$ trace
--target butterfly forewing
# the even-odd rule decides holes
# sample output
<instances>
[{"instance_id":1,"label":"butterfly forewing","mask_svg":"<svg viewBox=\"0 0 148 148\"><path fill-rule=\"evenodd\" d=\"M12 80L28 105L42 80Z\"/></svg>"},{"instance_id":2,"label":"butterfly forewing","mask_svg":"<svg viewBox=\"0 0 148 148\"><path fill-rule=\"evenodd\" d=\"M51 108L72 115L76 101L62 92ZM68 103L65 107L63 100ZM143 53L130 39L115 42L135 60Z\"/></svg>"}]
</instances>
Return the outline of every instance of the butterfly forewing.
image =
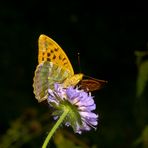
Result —
<instances>
[{"instance_id":1,"label":"butterfly forewing","mask_svg":"<svg viewBox=\"0 0 148 148\"><path fill-rule=\"evenodd\" d=\"M48 61L52 62L57 65L66 69L70 71L71 75L74 75L74 72L71 64L67 56L61 47L53 40L47 36L42 34L41 36L40 34L39 41L39 47L38 62L40 63L44 61Z\"/></svg>"},{"instance_id":2,"label":"butterfly forewing","mask_svg":"<svg viewBox=\"0 0 148 148\"><path fill-rule=\"evenodd\" d=\"M80 84L80 88L84 89L86 91L92 91L99 90L108 82L104 80L94 79L83 79L85 80L81 80Z\"/></svg>"}]
</instances>

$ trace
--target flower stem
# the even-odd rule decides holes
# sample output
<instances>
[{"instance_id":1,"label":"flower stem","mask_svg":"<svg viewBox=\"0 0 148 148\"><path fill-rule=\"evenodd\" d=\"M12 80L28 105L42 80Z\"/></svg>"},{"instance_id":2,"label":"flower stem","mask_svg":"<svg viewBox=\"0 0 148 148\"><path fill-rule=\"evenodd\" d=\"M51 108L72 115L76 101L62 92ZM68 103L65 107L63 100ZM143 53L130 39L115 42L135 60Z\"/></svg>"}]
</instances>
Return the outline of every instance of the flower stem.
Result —
<instances>
[{"instance_id":1,"label":"flower stem","mask_svg":"<svg viewBox=\"0 0 148 148\"><path fill-rule=\"evenodd\" d=\"M42 148L46 148L49 141L56 130L63 121L67 114L68 114L69 110L70 109L66 108L65 109L63 113L60 117L59 119L55 124L49 133L44 142L42 146Z\"/></svg>"}]
</instances>

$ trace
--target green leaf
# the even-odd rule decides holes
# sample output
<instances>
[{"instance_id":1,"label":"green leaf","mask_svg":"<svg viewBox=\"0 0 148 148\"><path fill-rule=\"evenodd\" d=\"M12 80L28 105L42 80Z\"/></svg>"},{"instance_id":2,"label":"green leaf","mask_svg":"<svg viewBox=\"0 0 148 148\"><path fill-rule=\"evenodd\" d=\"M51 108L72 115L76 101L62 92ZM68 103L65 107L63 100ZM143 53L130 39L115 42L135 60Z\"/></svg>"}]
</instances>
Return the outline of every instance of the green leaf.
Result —
<instances>
[{"instance_id":1,"label":"green leaf","mask_svg":"<svg viewBox=\"0 0 148 148\"><path fill-rule=\"evenodd\" d=\"M71 76L70 72L62 67L58 66L55 64L51 62L46 61L44 62L39 64L36 69L35 71L35 75L33 79L33 85L35 97L38 101L39 102L41 102L47 99L48 97L48 89L51 88L49 89L54 89L54 85L56 81L57 82L62 83L66 78Z\"/></svg>"},{"instance_id":2,"label":"green leaf","mask_svg":"<svg viewBox=\"0 0 148 148\"><path fill-rule=\"evenodd\" d=\"M144 91L148 80L148 60L147 60L143 62L142 62L139 67L139 71L137 81L137 97L140 97Z\"/></svg>"},{"instance_id":3,"label":"green leaf","mask_svg":"<svg viewBox=\"0 0 148 148\"><path fill-rule=\"evenodd\" d=\"M143 148L148 148L148 125L146 125L142 132L140 136L133 144L135 146L136 146L140 144L144 145L143 146Z\"/></svg>"},{"instance_id":4,"label":"green leaf","mask_svg":"<svg viewBox=\"0 0 148 148\"><path fill-rule=\"evenodd\" d=\"M56 132L56 133L54 137L54 141L57 148L83 148L77 143L76 145L76 141L68 138L69 137L66 137L64 133L60 131ZM69 135L70 138L72 135ZM74 136L73 138L75 139Z\"/></svg>"}]
</instances>

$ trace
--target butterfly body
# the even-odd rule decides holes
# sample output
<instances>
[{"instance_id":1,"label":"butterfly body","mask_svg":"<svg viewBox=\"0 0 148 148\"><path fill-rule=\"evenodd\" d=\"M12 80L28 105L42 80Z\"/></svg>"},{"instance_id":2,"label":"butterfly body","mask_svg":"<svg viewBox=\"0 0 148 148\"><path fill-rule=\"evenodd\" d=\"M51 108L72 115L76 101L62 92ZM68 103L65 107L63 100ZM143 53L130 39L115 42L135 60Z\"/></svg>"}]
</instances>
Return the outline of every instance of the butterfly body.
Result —
<instances>
[{"instance_id":1,"label":"butterfly body","mask_svg":"<svg viewBox=\"0 0 148 148\"><path fill-rule=\"evenodd\" d=\"M79 73L80 74L76 74L71 77L67 78L63 83L64 88L65 87L74 86L79 83L82 79L83 78L83 74Z\"/></svg>"}]
</instances>

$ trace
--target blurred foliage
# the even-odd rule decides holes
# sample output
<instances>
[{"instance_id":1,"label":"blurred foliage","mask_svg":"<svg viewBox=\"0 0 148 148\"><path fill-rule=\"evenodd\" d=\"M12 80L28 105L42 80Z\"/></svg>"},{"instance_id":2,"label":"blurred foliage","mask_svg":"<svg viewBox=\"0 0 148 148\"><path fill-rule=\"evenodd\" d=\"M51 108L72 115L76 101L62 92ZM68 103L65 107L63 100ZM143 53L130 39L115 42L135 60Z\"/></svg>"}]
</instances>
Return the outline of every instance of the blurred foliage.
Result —
<instances>
[{"instance_id":1,"label":"blurred foliage","mask_svg":"<svg viewBox=\"0 0 148 148\"><path fill-rule=\"evenodd\" d=\"M140 97L143 93L146 87L148 80L148 59L147 59L143 61L143 58L147 56L148 56L148 51L143 51L139 52L141 51L136 51L135 54L137 57L137 63L138 71L137 86L137 97Z\"/></svg>"},{"instance_id":2,"label":"blurred foliage","mask_svg":"<svg viewBox=\"0 0 148 148\"><path fill-rule=\"evenodd\" d=\"M86 141L84 142L81 140L77 138L76 137L76 136L69 132L65 130L60 130L57 132L56 133L54 137L54 141L57 148L87 148L91 147L87 145L89 144L86 144ZM92 146L91 148L93 148Z\"/></svg>"},{"instance_id":3,"label":"blurred foliage","mask_svg":"<svg viewBox=\"0 0 148 148\"><path fill-rule=\"evenodd\" d=\"M3 148L8 148L12 147L13 148L27 147L36 147L36 146L38 142L35 142L40 136L51 128L53 124L50 124L49 119L49 114L46 113L41 116L41 117L37 114L37 110L34 108L29 108L31 109L27 109L22 116L15 120L10 124L10 127L2 137L1 136L0 143L0 147ZM54 141L56 148L70 148L68 147L75 148L88 148L89 146L85 144L86 143L76 137L76 135L72 134L72 132L64 130L65 129L59 129L54 135ZM53 146L54 145L50 146L53 147Z\"/></svg>"},{"instance_id":4,"label":"blurred foliage","mask_svg":"<svg viewBox=\"0 0 148 148\"><path fill-rule=\"evenodd\" d=\"M10 125L10 127L2 137L0 143L0 147L3 148L16 147L20 147L24 144L31 140L35 137L40 134L43 129L42 128L40 122L36 120L37 113L35 109L31 108L31 109L26 110L24 114L20 117L12 122Z\"/></svg>"},{"instance_id":5,"label":"blurred foliage","mask_svg":"<svg viewBox=\"0 0 148 148\"><path fill-rule=\"evenodd\" d=\"M139 138L134 142L133 146L135 146L135 147L140 144L141 144L141 147L144 148L148 148L148 125L146 125L141 134Z\"/></svg>"},{"instance_id":6,"label":"blurred foliage","mask_svg":"<svg viewBox=\"0 0 148 148\"><path fill-rule=\"evenodd\" d=\"M147 148L148 146L148 127L147 123L148 117L148 107L147 98L145 94L146 90L147 90L148 78L148 51L135 51L136 59L137 57L136 61L138 69L137 84L137 96L136 105L135 105L137 112L136 110L136 115L138 115L141 117L138 117L137 123L141 128L141 132L139 138L137 138L133 144L134 147L138 147L139 146L143 148Z\"/></svg>"}]
</instances>

